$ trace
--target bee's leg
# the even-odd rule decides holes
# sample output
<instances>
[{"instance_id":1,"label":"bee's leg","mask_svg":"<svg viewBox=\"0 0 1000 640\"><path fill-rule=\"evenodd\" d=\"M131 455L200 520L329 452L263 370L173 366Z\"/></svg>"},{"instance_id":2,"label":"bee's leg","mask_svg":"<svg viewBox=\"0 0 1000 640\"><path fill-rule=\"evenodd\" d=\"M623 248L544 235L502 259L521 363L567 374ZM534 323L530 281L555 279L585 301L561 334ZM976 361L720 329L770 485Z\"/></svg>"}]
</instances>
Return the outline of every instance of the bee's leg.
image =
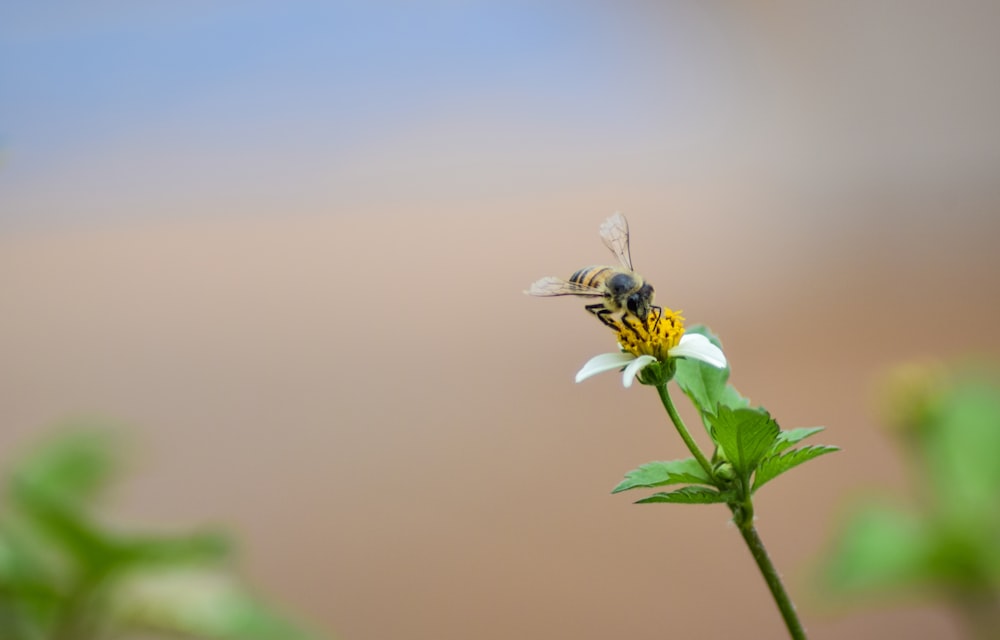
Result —
<instances>
[{"instance_id":1,"label":"bee's leg","mask_svg":"<svg viewBox=\"0 0 1000 640\"><path fill-rule=\"evenodd\" d=\"M645 322L641 320L634 314L628 313L623 316L620 321L619 330L626 328L632 333L635 339L641 341L644 339L640 329L641 327L648 335L648 327L645 326Z\"/></svg>"},{"instance_id":2,"label":"bee's leg","mask_svg":"<svg viewBox=\"0 0 1000 640\"><path fill-rule=\"evenodd\" d=\"M594 303L596 304L586 305L585 309L596 316L602 323L611 328L617 330L620 328L613 320L610 316L612 312L602 303Z\"/></svg>"},{"instance_id":3,"label":"bee's leg","mask_svg":"<svg viewBox=\"0 0 1000 640\"><path fill-rule=\"evenodd\" d=\"M659 306L654 305L650 308L655 312L655 320L652 328L650 332L655 333L663 313L663 309Z\"/></svg>"}]
</instances>

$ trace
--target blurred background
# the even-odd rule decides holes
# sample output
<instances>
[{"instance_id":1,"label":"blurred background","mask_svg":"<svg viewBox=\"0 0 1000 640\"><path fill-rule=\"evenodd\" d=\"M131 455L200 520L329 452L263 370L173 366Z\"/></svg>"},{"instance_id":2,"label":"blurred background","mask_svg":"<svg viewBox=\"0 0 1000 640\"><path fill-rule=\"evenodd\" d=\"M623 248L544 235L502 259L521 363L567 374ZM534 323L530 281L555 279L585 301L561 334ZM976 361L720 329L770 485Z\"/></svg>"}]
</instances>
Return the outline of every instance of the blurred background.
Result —
<instances>
[{"instance_id":1,"label":"blurred background","mask_svg":"<svg viewBox=\"0 0 1000 640\"><path fill-rule=\"evenodd\" d=\"M505 2L107 2L4 3L0 9L0 460L7 465L57 424L81 415L126 423L138 453L107 506L115 521L170 528L212 523L238 534L245 577L286 610L342 638L602 638L641 635L782 637L782 623L724 508L632 504L633 496L608 494L625 472L647 461L685 455L654 394L606 375L575 386L572 375L590 356L614 349L613 337L572 299L536 300L521 293L534 279L608 261L597 226L616 209L630 217L634 266L657 287L658 301L722 336L738 389L769 409L783 427L827 425L816 441L844 447L761 492L757 524L814 638L959 638L953 614L933 602L903 601L846 609L829 606L810 586L838 516L854 496L906 489L907 470L873 412L872 385L889 365L912 358L993 359L1000 353L1000 257L994 248L1000 225L1000 5L992 2L687 3ZM741 614L718 616L720 602Z\"/></svg>"}]
</instances>

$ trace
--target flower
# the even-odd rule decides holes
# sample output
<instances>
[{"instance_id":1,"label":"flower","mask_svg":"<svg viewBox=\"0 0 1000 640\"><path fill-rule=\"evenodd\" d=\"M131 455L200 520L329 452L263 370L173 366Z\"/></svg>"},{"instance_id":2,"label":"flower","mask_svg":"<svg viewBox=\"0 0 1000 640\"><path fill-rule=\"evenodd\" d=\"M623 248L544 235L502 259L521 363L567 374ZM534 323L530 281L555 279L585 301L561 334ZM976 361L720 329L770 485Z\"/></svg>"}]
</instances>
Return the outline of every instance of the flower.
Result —
<instances>
[{"instance_id":1,"label":"flower","mask_svg":"<svg viewBox=\"0 0 1000 640\"><path fill-rule=\"evenodd\" d=\"M633 316L626 316L617 322L619 344L623 350L619 352L601 354L590 359L576 375L576 383L605 371L623 370L623 386L630 387L641 371L654 363L668 363L675 358L688 358L700 360L718 369L728 366L724 353L704 335L684 332L682 315L665 308L651 313L645 323Z\"/></svg>"}]
</instances>

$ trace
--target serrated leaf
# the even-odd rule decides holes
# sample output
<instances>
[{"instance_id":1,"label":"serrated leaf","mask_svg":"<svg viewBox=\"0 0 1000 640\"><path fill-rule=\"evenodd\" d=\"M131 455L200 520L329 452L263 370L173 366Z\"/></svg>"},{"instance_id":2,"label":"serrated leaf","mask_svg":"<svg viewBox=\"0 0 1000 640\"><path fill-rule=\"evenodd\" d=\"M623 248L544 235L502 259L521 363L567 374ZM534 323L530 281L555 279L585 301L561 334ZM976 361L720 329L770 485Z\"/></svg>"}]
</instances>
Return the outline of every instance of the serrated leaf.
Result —
<instances>
[{"instance_id":1,"label":"serrated leaf","mask_svg":"<svg viewBox=\"0 0 1000 640\"><path fill-rule=\"evenodd\" d=\"M779 453L804 439L826 429L821 426L819 427L804 427L787 430L783 430L779 433L778 438L772 450L772 453Z\"/></svg>"},{"instance_id":2,"label":"serrated leaf","mask_svg":"<svg viewBox=\"0 0 1000 640\"><path fill-rule=\"evenodd\" d=\"M646 498L637 501L636 504L657 503L705 504L722 503L727 502L727 496L719 491L705 487L689 486L674 491L657 493Z\"/></svg>"},{"instance_id":3,"label":"serrated leaf","mask_svg":"<svg viewBox=\"0 0 1000 640\"><path fill-rule=\"evenodd\" d=\"M674 378L680 388L702 413L714 413L725 388L728 375L726 369L720 369L694 359L677 359L676 364L676 370Z\"/></svg>"},{"instance_id":4,"label":"serrated leaf","mask_svg":"<svg viewBox=\"0 0 1000 640\"><path fill-rule=\"evenodd\" d=\"M722 449L727 459L739 475L748 478L762 460L772 449L780 431L776 422L765 412L754 409L741 409L733 410L727 407L720 407L718 414L709 418L712 429L713 438Z\"/></svg>"},{"instance_id":5,"label":"serrated leaf","mask_svg":"<svg viewBox=\"0 0 1000 640\"><path fill-rule=\"evenodd\" d=\"M795 449L779 455L771 456L763 460L757 470L754 480L753 491L755 491L769 481L795 467L822 455L840 450L836 446L817 445Z\"/></svg>"},{"instance_id":6,"label":"serrated leaf","mask_svg":"<svg viewBox=\"0 0 1000 640\"><path fill-rule=\"evenodd\" d=\"M740 408L749 406L749 400L740 395L731 385L727 384L730 373L729 367L721 369L695 359L681 358L676 361L676 370L674 378L680 388L703 414L714 415L720 405L732 408ZM705 327L700 325L691 327L686 332L704 335L714 344L721 349L721 341Z\"/></svg>"},{"instance_id":7,"label":"serrated leaf","mask_svg":"<svg viewBox=\"0 0 1000 640\"><path fill-rule=\"evenodd\" d=\"M718 400L717 404L723 406L733 409L750 407L750 400L739 393L732 384L727 383Z\"/></svg>"},{"instance_id":8,"label":"serrated leaf","mask_svg":"<svg viewBox=\"0 0 1000 640\"><path fill-rule=\"evenodd\" d=\"M613 489L612 494L636 488L648 488L676 484L688 483L699 484L712 484L710 479L695 459L693 457L681 460L665 461L656 461L645 464L627 473L624 480Z\"/></svg>"}]
</instances>

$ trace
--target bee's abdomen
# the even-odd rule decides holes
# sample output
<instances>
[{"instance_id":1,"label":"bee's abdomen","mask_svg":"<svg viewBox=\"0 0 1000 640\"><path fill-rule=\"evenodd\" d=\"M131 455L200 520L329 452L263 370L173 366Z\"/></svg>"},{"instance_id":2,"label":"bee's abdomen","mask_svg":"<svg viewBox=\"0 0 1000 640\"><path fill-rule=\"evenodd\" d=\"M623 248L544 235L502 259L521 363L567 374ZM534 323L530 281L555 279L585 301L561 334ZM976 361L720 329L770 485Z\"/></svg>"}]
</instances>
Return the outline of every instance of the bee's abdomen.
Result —
<instances>
[{"instance_id":1,"label":"bee's abdomen","mask_svg":"<svg viewBox=\"0 0 1000 640\"><path fill-rule=\"evenodd\" d=\"M586 267L575 272L569 279L569 281L578 284L589 287L596 287L605 280L609 273L613 271L610 267L602 266Z\"/></svg>"}]
</instances>

